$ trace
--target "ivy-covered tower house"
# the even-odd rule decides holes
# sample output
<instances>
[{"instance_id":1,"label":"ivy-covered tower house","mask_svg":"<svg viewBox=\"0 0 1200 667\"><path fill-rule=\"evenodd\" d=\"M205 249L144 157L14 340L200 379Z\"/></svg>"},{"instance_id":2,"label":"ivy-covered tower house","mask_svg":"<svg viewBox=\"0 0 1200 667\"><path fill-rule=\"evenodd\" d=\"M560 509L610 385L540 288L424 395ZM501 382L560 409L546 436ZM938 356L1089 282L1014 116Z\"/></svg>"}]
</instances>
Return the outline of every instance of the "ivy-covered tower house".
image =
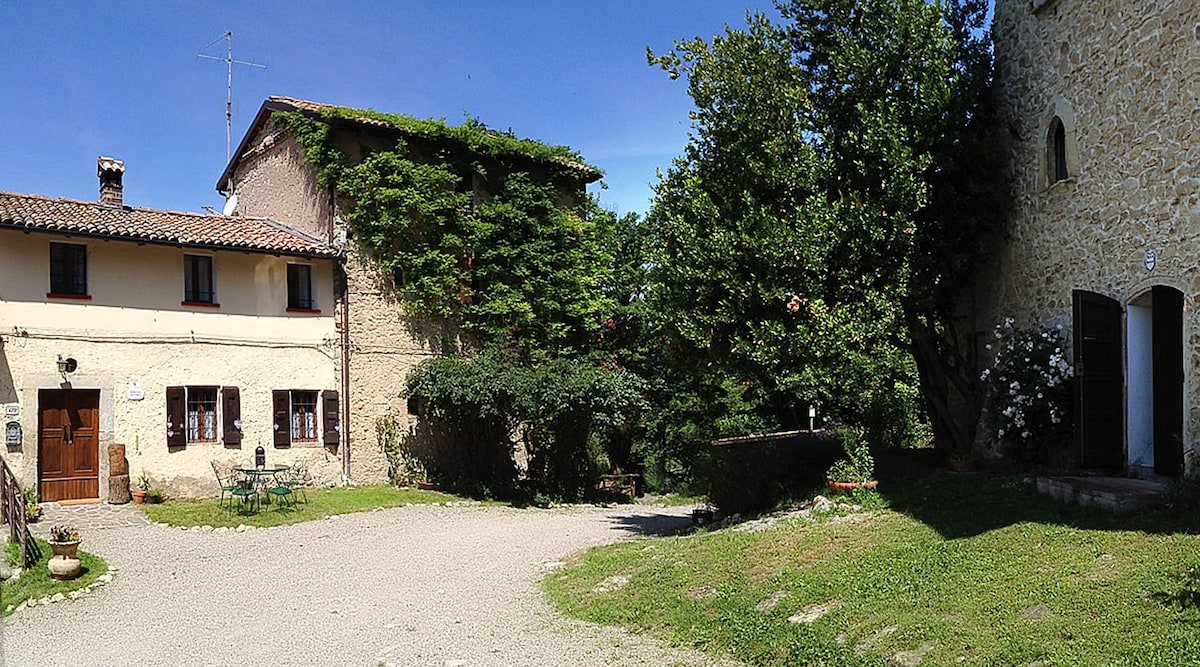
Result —
<instances>
[{"instance_id":1,"label":"ivy-covered tower house","mask_svg":"<svg viewBox=\"0 0 1200 667\"><path fill-rule=\"evenodd\" d=\"M474 120L460 125L273 96L263 104L216 186L228 199L227 210L235 215L265 217L340 247L344 258L337 270L332 303L304 303L310 311L333 311L339 340L342 424L350 447L327 452L329 457L340 457L348 476L352 457L354 482L384 481L389 463L376 441L376 421L383 416L395 417L402 427L412 423L407 404L401 397L406 375L419 361L458 345L472 332L461 329L462 312L479 306L478 286L479 238L461 231L463 212L512 190L518 184L533 185L546 201L533 204L571 209L587 199L586 186L602 175L569 150L491 130ZM495 327L524 325L500 322Z\"/></svg>"}]
</instances>

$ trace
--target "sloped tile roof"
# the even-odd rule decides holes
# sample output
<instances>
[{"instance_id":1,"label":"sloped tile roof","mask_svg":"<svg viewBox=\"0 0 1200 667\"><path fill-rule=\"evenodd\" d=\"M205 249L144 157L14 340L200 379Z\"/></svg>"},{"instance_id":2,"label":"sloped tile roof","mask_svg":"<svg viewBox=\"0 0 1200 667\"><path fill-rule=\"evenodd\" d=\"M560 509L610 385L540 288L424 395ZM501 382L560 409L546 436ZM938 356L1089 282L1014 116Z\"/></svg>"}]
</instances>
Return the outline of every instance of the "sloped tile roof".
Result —
<instances>
[{"instance_id":1,"label":"sloped tile roof","mask_svg":"<svg viewBox=\"0 0 1200 667\"><path fill-rule=\"evenodd\" d=\"M333 258L340 255L337 249L314 238L267 219L168 211L144 208L106 206L96 202L0 192L0 229L51 232L111 239L199 248L239 250L250 252Z\"/></svg>"}]
</instances>

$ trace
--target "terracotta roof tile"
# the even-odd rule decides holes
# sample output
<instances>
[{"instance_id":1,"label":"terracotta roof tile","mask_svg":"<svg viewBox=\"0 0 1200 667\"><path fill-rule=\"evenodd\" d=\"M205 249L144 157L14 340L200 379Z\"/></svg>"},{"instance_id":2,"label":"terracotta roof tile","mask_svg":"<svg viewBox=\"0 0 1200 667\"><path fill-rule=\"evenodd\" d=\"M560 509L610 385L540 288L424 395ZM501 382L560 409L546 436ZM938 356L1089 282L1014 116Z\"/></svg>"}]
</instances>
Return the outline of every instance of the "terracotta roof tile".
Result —
<instances>
[{"instance_id":1,"label":"terracotta roof tile","mask_svg":"<svg viewBox=\"0 0 1200 667\"><path fill-rule=\"evenodd\" d=\"M106 206L95 202L0 192L0 229L52 232L149 243L315 257L338 257L340 252L334 247L268 219L167 211L144 208Z\"/></svg>"}]
</instances>

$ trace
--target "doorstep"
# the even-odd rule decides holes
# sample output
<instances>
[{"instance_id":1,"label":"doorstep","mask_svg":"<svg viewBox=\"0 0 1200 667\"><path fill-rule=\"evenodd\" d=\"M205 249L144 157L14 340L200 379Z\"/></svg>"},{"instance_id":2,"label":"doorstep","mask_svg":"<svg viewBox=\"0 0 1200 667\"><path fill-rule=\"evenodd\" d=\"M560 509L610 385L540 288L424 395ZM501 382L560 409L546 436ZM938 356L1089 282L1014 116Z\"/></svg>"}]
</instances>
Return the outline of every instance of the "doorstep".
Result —
<instances>
[{"instance_id":1,"label":"doorstep","mask_svg":"<svg viewBox=\"0 0 1200 667\"><path fill-rule=\"evenodd\" d=\"M1093 477L1071 476L1067 477L1037 477L1037 491L1061 502L1072 503L1084 507L1099 509L1114 514L1121 514L1154 506L1165 502L1168 487L1163 483L1139 479L1120 477Z\"/></svg>"}]
</instances>

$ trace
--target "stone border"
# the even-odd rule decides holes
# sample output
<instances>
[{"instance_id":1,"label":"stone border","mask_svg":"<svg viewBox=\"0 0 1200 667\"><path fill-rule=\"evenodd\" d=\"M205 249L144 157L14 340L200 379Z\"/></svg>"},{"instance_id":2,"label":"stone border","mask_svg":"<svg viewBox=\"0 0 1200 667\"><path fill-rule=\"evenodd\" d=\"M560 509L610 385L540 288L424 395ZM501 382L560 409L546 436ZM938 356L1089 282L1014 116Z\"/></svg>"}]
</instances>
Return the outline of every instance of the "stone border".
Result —
<instances>
[{"instance_id":1,"label":"stone border","mask_svg":"<svg viewBox=\"0 0 1200 667\"><path fill-rule=\"evenodd\" d=\"M5 614L11 615L19 612L28 607L43 606L67 600L76 600L111 582L118 568L110 567L108 571L100 576L93 582L87 586L67 593L57 593L52 596L44 596L40 598L30 598L15 606L10 604L5 609ZM19 578L21 571L15 569L13 575L8 581L12 581Z\"/></svg>"}]
</instances>

